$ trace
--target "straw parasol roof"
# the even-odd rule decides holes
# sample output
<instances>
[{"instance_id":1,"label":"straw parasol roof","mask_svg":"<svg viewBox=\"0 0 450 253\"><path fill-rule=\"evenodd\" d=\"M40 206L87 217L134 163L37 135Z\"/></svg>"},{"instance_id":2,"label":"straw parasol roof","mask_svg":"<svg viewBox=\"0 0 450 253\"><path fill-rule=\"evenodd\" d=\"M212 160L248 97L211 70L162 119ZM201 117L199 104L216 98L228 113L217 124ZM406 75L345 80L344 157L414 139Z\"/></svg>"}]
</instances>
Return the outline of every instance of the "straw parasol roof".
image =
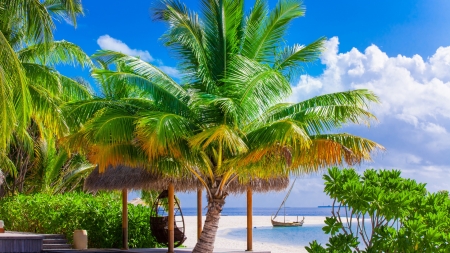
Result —
<instances>
[{"instance_id":1,"label":"straw parasol roof","mask_svg":"<svg viewBox=\"0 0 450 253\"><path fill-rule=\"evenodd\" d=\"M152 173L140 168L133 168L126 166L108 167L103 173L100 173L98 167L87 177L84 184L84 188L91 191L104 190L116 190L127 189L140 190L140 189L161 191L166 190L169 184L173 183L176 192L186 192L195 191L202 185L193 177L176 178L164 177L161 175Z\"/></svg>"},{"instance_id":2,"label":"straw parasol roof","mask_svg":"<svg viewBox=\"0 0 450 253\"><path fill-rule=\"evenodd\" d=\"M242 194L246 192L249 185L253 192L258 193L265 193L271 191L280 191L284 190L288 187L290 182L289 177L279 177L277 178L266 179L262 179L256 178L252 179L247 183L242 184L237 180L233 180L228 186L225 190L232 194Z\"/></svg>"},{"instance_id":3,"label":"straw parasol roof","mask_svg":"<svg viewBox=\"0 0 450 253\"><path fill-rule=\"evenodd\" d=\"M176 192L190 192L195 191L199 188L203 188L203 186L194 176L179 178L165 177L161 175L152 173L140 168L133 168L126 166L108 167L104 173L100 173L98 167L87 177L84 184L84 188L91 191L106 190L114 190L129 189L138 190L142 189L151 190L162 191L167 189L169 183L173 183ZM251 187L253 192L262 193L270 191L281 191L287 188L289 184L289 177L279 177L281 178L263 179L253 179L248 182L243 184L236 179L229 183L225 190L232 194L242 194L246 192L249 185Z\"/></svg>"}]
</instances>

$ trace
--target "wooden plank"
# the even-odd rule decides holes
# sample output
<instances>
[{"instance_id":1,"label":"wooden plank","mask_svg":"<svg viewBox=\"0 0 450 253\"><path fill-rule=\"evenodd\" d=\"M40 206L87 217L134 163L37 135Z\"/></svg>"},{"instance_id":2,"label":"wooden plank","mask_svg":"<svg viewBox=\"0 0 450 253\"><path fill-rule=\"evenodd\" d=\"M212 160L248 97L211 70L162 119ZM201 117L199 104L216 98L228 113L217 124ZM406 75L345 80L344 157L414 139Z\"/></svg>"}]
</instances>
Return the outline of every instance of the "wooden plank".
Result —
<instances>
[{"instance_id":1,"label":"wooden plank","mask_svg":"<svg viewBox=\"0 0 450 253\"><path fill-rule=\"evenodd\" d=\"M44 236L25 234L3 233L0 236L0 252L6 252L17 253L21 252L28 253L37 252L41 252Z\"/></svg>"}]
</instances>

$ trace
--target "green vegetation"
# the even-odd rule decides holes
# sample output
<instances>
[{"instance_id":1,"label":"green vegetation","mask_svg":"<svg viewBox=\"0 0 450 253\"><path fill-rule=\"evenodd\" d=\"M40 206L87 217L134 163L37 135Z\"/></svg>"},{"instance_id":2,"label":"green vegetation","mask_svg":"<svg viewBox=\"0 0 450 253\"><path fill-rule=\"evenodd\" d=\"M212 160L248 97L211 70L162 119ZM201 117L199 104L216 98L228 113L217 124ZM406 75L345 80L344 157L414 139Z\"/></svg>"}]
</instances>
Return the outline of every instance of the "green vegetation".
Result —
<instances>
[{"instance_id":1,"label":"green vegetation","mask_svg":"<svg viewBox=\"0 0 450 253\"><path fill-rule=\"evenodd\" d=\"M354 169L343 169L333 168L328 170L328 174L324 176L325 182L325 193L333 199L333 205L339 205L339 208L333 208L332 217L327 217L323 229L326 233L331 235L326 248L314 241L307 248L308 252L315 253L378 252L428 252L433 253L450 251L450 203L448 192L428 193L424 184L417 183L413 180L401 178L400 171L392 170L366 170L363 175L359 175Z\"/></svg>"},{"instance_id":2,"label":"green vegetation","mask_svg":"<svg viewBox=\"0 0 450 253\"><path fill-rule=\"evenodd\" d=\"M356 136L332 132L346 123L367 124L375 117L368 111L369 103L379 101L372 92L365 90L356 90L323 95L297 103L284 103L291 93L290 83L301 71L304 64L315 61L322 51L325 38L320 38L307 45L286 45L284 35L293 20L303 16L305 11L300 1L282 0L270 11L267 1L257 0L249 14L245 14L243 0L201 1L201 16L177 0L163 0L153 12L156 19L168 24L168 30L162 37L164 44L177 55L180 63L178 68L184 76L181 85L155 66L138 58L111 51L99 51L92 57L101 67L92 71L93 75L102 85L104 97L69 103L66 108L72 122L80 124L73 131L66 144L80 152L88 153L90 162L100 165L100 171L111 165L139 166L172 177L195 176L204 185L208 202L207 217L201 237L193 252L212 252L221 211L228 193L228 184L235 179L244 184L254 178L268 178L315 172L326 166L353 164L368 160L372 151L382 148L378 143ZM136 88L129 93L130 86Z\"/></svg>"},{"instance_id":3,"label":"green vegetation","mask_svg":"<svg viewBox=\"0 0 450 253\"><path fill-rule=\"evenodd\" d=\"M24 195L18 195L14 197L5 198L0 200L0 216L5 222L6 230L29 232L64 234L69 241L72 242L73 231L77 229L84 229L88 231L89 248L120 248L122 244L122 227L121 202L119 194L108 194L102 193L95 196L83 193L72 193L58 194L54 195L42 194ZM150 209L140 205L136 206L128 205L129 219L129 245L133 248L138 248L159 247L151 234L149 225Z\"/></svg>"},{"instance_id":4,"label":"green vegetation","mask_svg":"<svg viewBox=\"0 0 450 253\"><path fill-rule=\"evenodd\" d=\"M56 69L60 64L85 67L92 67L92 61L78 46L66 41L53 41L54 20L64 21L76 26L76 17L83 14L83 9L80 0L51 0L45 1L5 0L0 3L0 160L0 168L7 179L0 189L0 197L13 195L17 193L27 193L44 191L49 192L63 192L76 188L79 181L73 176L90 167L83 157L75 153L70 155L70 151L62 150L58 145L57 140L69 132L69 126L61 112L60 106L66 102L90 98L91 94L87 84L81 80L70 78L60 74Z\"/></svg>"},{"instance_id":5,"label":"green vegetation","mask_svg":"<svg viewBox=\"0 0 450 253\"><path fill-rule=\"evenodd\" d=\"M290 84L301 72L304 64L317 60L324 46L325 38L320 38L307 45L287 44L284 37L292 20L304 16L305 10L301 1L280 0L271 11L266 0L256 0L252 10L246 15L243 0L201 1L201 16L177 0L162 0L153 13L156 19L168 25L168 30L162 37L164 44L178 56L182 82L178 83L158 68L138 58L111 51L99 51L92 58L98 63L96 67L79 47L67 41L53 41L54 20L64 20L76 26L76 16L84 14L80 0L54 0L42 1L4 0L0 6L0 167L6 179L0 188L0 196L13 196L19 193L62 193L80 189L80 180L92 170L91 164L98 165L101 171L110 165L138 166L171 177L195 176L204 186L208 202L207 219L200 239L193 252L212 252L221 211L228 193L228 184L236 179L242 184L256 178L262 179L314 172L327 166L353 164L370 160L371 152L384 147L365 138L333 131L348 123L368 125L376 117L369 112L369 103L378 103L378 98L369 90L356 90L322 95L297 103L284 103L292 92ZM19 230L51 233L70 233L80 225L89 230L90 237L106 239L93 241L99 247L115 247L119 217L115 212L119 202L102 195L103 205L82 194L56 195L35 194L30 197L21 195L3 200L10 217L18 217L19 221L9 220ZM101 94L94 96L84 81L63 76L56 70L59 63L92 68L92 75L101 88ZM147 235L143 229L130 240L133 246L142 246L146 239L139 239L136 235ZM39 223L46 215L52 219L48 222Z\"/></svg>"}]
</instances>

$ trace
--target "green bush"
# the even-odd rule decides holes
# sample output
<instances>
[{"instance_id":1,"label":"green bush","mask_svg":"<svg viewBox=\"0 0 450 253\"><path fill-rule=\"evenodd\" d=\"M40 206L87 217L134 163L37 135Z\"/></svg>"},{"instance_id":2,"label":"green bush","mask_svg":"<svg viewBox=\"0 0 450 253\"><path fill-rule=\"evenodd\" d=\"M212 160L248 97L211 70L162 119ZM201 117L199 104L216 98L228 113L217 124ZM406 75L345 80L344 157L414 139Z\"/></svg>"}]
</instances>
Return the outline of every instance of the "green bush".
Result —
<instances>
[{"instance_id":1,"label":"green bush","mask_svg":"<svg viewBox=\"0 0 450 253\"><path fill-rule=\"evenodd\" d=\"M363 175L359 175L354 169L343 169L333 168L328 170L328 174L324 175L325 185L324 192L333 199L333 206L339 206L332 209L332 217L327 217L323 229L326 234L332 234L325 248L314 240L306 249L311 253L390 252L394 253L415 252L439 253L450 252L450 203L448 192L428 193L424 184L420 184L410 179L400 178L400 171L392 170L366 170Z\"/></svg>"},{"instance_id":2,"label":"green bush","mask_svg":"<svg viewBox=\"0 0 450 253\"><path fill-rule=\"evenodd\" d=\"M77 229L84 229L88 231L89 248L120 248L122 244L122 229L121 200L119 196L109 193L102 193L95 196L83 193L70 193L51 195L41 193L32 195L20 195L0 200L0 219L4 220L6 229L13 231L33 232L47 234L64 234L71 244L72 243L73 231ZM150 209L146 207L140 206L128 205L129 219L129 246L133 248L154 247L159 247L156 242L150 231L149 221Z\"/></svg>"}]
</instances>

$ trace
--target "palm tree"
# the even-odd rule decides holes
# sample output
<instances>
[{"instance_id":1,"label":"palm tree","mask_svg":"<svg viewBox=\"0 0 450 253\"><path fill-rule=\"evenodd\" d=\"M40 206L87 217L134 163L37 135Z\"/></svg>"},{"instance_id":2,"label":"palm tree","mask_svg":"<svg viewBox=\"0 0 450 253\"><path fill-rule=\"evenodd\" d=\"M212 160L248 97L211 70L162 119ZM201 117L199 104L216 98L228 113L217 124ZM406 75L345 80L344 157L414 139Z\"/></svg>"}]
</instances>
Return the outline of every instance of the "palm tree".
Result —
<instances>
[{"instance_id":1,"label":"palm tree","mask_svg":"<svg viewBox=\"0 0 450 253\"><path fill-rule=\"evenodd\" d=\"M356 164L370 159L370 153L383 147L372 141L346 133L331 133L345 123L368 124L375 118L368 110L369 102L378 102L377 96L367 90L355 90L318 96L299 103L282 103L291 93L290 81L298 74L304 64L316 60L320 54L325 39L321 38L305 46L300 45L286 46L283 39L289 24L296 18L303 16L305 10L299 1L280 0L274 9L269 11L266 1L258 0L248 15L244 14L243 0L202 0L202 18L177 0L162 0L161 7L155 10L156 19L167 23L169 28L162 38L166 45L175 52L180 61L180 70L184 73L183 84L179 84L153 65L134 57L111 51L100 51L93 56L105 68L94 71L95 75L109 85L132 85L146 93L145 106L137 105L138 101L98 110L96 106L74 106L70 115L81 115L73 120L80 123L80 130L71 136L68 143L87 150L90 162L98 164L102 171L110 165L140 166L173 177L181 177L188 174L195 175L207 191L208 209L203 231L193 252L212 252L220 215L226 199L228 186L234 179L244 183L253 178L267 178L315 172L330 165ZM109 68L110 64L121 65L119 69Z\"/></svg>"},{"instance_id":2,"label":"palm tree","mask_svg":"<svg viewBox=\"0 0 450 253\"><path fill-rule=\"evenodd\" d=\"M14 192L16 188L22 192L26 175L41 163L46 148L56 148L47 146L48 143L57 144L53 139L61 137L68 132L68 127L60 112L59 106L64 102L81 99L91 98L91 94L85 83L64 76L56 71L56 65L61 64L80 65L87 68L92 65L91 60L77 45L64 41L53 41L54 20L64 20L76 26L76 16L83 13L80 0L48 0L44 1L26 0L4 0L0 5L0 78L0 128L2 132L0 139L0 169L13 178L12 186L9 190ZM4 189L0 189L0 196L5 194Z\"/></svg>"}]
</instances>

